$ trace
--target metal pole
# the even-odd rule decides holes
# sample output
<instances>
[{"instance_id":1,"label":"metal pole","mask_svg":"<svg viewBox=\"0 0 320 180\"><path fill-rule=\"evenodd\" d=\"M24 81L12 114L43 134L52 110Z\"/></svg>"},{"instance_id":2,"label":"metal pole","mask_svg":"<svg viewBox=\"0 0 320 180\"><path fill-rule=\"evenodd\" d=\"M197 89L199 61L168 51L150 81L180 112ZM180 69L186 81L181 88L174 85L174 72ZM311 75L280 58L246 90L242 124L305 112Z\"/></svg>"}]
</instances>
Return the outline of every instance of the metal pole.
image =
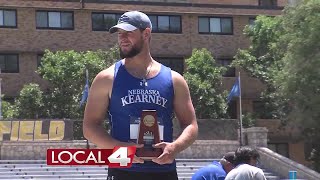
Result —
<instances>
[{"instance_id":1,"label":"metal pole","mask_svg":"<svg viewBox=\"0 0 320 180\"><path fill-rule=\"evenodd\" d=\"M0 77L0 120L2 120L2 95L1 88L2 90L1 84L2 86L2 78ZM0 69L0 74L1 76L1 67Z\"/></svg>"},{"instance_id":2,"label":"metal pole","mask_svg":"<svg viewBox=\"0 0 320 180\"><path fill-rule=\"evenodd\" d=\"M243 129L242 124L242 108L241 93L241 86L240 71L239 74L238 78L239 82L239 107L240 119L239 117L240 121L240 146L243 146L242 131L242 127Z\"/></svg>"}]
</instances>

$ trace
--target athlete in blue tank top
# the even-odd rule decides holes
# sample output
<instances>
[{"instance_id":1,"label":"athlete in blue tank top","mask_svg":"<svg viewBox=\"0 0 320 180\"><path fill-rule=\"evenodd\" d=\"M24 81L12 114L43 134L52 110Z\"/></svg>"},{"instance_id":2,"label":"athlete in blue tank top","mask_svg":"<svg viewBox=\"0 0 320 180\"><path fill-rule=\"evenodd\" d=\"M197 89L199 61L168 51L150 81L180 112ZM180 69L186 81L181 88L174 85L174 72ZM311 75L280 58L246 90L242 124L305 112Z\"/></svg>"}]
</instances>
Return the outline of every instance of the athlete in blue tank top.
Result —
<instances>
[{"instance_id":1,"label":"athlete in blue tank top","mask_svg":"<svg viewBox=\"0 0 320 180\"><path fill-rule=\"evenodd\" d=\"M175 159L177 154L191 145L195 140L197 136L198 130L195 114L190 95L187 83L181 75L156 61L150 56L150 45L152 24L148 16L143 13L136 11L131 11L123 14L119 19L118 24L110 29L111 33L117 32L121 59L112 66L100 72L94 80L90 89L89 95L84 115L83 128L84 134L87 139L95 144L100 148L111 149L117 146L136 146L140 149L143 145L135 144L138 133L138 124L140 120L142 110L156 110L158 118L160 137L161 142L154 145L154 148L161 148L163 152L160 156L152 159L152 161L145 161L141 158L135 156L133 160L133 164L131 168L123 169L108 169L108 179L112 180L149 179L155 180L160 179L164 179L169 180L178 179L176 170ZM172 119L174 113L183 131L177 139L173 140L173 126ZM109 135L101 125L107 114L112 129Z\"/></svg>"}]
</instances>

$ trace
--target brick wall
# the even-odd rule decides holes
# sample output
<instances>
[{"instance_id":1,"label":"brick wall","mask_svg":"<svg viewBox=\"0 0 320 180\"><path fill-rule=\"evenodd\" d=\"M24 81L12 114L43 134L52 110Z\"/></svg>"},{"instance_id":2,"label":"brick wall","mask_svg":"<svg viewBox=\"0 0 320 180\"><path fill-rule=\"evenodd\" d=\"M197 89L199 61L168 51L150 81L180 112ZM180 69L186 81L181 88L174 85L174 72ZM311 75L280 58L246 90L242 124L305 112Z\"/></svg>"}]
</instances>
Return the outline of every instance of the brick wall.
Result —
<instances>
[{"instance_id":1,"label":"brick wall","mask_svg":"<svg viewBox=\"0 0 320 180\"><path fill-rule=\"evenodd\" d=\"M79 2L30 1L6 1L0 0L0 7L17 9L17 28L0 28L0 53L10 52L19 53L20 68L20 72L15 74L1 74L3 81L3 92L8 96L16 96L19 92L25 83L33 82L40 83L43 87L47 84L33 72L36 68L37 54L42 52L46 49L54 50L68 50L73 49L77 51L81 51L103 49L108 49L118 42L116 36L104 31L92 31L91 18L91 12L96 11L113 12L118 9L120 13L126 10L133 9L134 5L128 6L121 6L117 4L103 4L87 3L85 9L80 9ZM179 57L187 57L191 55L193 48L206 48L210 50L215 57L234 57L238 48L245 48L249 46L249 41L242 33L244 26L248 24L248 18L253 14L280 14L279 10L240 9L220 8L178 7L168 7L164 8L160 6L140 6L135 9L146 10L147 13L151 13L161 14L163 9L174 14L177 12L182 15L182 34L153 33L151 53L155 56ZM36 29L35 12L37 10L47 9L49 6L51 10L63 9L62 10L74 10L74 30L52 30ZM222 17L233 17L233 24L234 30L233 35L207 35L198 33L198 15L212 15ZM248 94L253 94L255 98L260 90L261 84L252 83L247 82L251 86L245 86L244 97ZM233 83L233 78L225 88L229 89Z\"/></svg>"}]
</instances>

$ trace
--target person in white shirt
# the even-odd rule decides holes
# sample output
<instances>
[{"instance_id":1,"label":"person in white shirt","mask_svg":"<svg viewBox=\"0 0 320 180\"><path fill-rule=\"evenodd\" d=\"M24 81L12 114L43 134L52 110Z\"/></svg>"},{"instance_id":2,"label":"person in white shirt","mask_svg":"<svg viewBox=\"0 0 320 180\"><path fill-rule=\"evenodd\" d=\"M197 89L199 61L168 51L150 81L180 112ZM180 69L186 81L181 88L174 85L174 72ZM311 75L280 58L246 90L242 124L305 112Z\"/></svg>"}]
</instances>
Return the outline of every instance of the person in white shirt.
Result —
<instances>
[{"instance_id":1,"label":"person in white shirt","mask_svg":"<svg viewBox=\"0 0 320 180\"><path fill-rule=\"evenodd\" d=\"M260 156L256 149L253 149L249 147L245 146L243 147L239 147L235 152L235 163L236 167L228 173L225 179L226 180L266 180L266 176L265 178L263 171L260 168L256 167L258 160Z\"/></svg>"}]
</instances>

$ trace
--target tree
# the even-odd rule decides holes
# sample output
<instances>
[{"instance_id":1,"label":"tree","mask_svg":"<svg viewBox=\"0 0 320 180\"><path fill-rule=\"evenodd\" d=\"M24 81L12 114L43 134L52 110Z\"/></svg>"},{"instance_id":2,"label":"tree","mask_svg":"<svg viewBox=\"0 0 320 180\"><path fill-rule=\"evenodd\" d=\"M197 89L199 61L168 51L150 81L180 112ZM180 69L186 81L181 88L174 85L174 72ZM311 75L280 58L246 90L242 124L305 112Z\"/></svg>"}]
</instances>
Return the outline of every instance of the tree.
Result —
<instances>
[{"instance_id":1,"label":"tree","mask_svg":"<svg viewBox=\"0 0 320 180\"><path fill-rule=\"evenodd\" d=\"M271 108L264 111L271 112L272 117L277 117L287 121L292 121L299 124L303 128L306 135L306 139L313 144L312 156L316 170L320 171L320 120L320 99L319 95L320 91L319 69L320 65L320 23L318 22L320 9L320 1L316 0L305 0L300 2L297 6L286 7L283 15L274 18L259 16L255 22L255 26L246 28L245 32L250 38L252 42L252 46L247 50L240 50L236 56L235 64L243 68L259 79L267 85L267 89L262 95Z\"/></svg>"},{"instance_id":2,"label":"tree","mask_svg":"<svg viewBox=\"0 0 320 180\"><path fill-rule=\"evenodd\" d=\"M188 83L191 95L197 116L197 118L203 119L204 118L211 118L211 119L224 117L226 113L226 93L221 89L222 83L222 75L227 69L217 64L209 51L205 49L194 49L190 58L186 60L187 69L184 75L185 78Z\"/></svg>"},{"instance_id":3,"label":"tree","mask_svg":"<svg viewBox=\"0 0 320 180\"><path fill-rule=\"evenodd\" d=\"M35 84L31 83L27 85L24 85L23 89L20 92L20 94L18 98L15 103L16 108L16 112L15 116L18 118L28 118L35 119L42 116L42 110L44 105L43 100L42 92L38 84Z\"/></svg>"},{"instance_id":4,"label":"tree","mask_svg":"<svg viewBox=\"0 0 320 180\"><path fill-rule=\"evenodd\" d=\"M16 117L16 110L15 106L11 103L6 101L2 101L1 108L2 106L2 118L5 119L12 118Z\"/></svg>"},{"instance_id":5,"label":"tree","mask_svg":"<svg viewBox=\"0 0 320 180\"><path fill-rule=\"evenodd\" d=\"M85 70L88 69L89 73L89 82L91 82L97 73L114 63L119 57L118 49L115 47L107 51L99 50L95 52L91 51L86 52L64 51L51 52L46 50L40 66L37 71L43 79L47 80L50 85L46 91L44 97L46 118L81 118L83 113L83 107L79 109L79 104L85 82Z\"/></svg>"},{"instance_id":6,"label":"tree","mask_svg":"<svg viewBox=\"0 0 320 180\"><path fill-rule=\"evenodd\" d=\"M244 50L239 50L236 55L233 64L234 66L238 66L249 72L252 76L257 78L263 82L266 86L266 90L262 93L260 98L264 102L264 106L265 110L263 114L259 114L265 118L281 118L285 116L286 108L286 102L282 100L282 99L276 91L278 85L274 83L274 80L277 72L281 69L283 65L282 58L285 52L286 46L281 43L279 39L284 33L282 25L282 20L281 16L275 17L258 16L254 23L254 25L248 26L244 29L244 34L248 36L251 41L251 45L248 49Z\"/></svg>"},{"instance_id":7,"label":"tree","mask_svg":"<svg viewBox=\"0 0 320 180\"><path fill-rule=\"evenodd\" d=\"M285 33L280 40L281 44L287 44L287 48L283 61L284 66L278 73L275 81L278 86L278 91L281 96L288 100L290 107L290 112L288 116L290 120L294 120L302 126L307 134L307 139L310 140L314 147L313 154L313 158L316 170L320 171L320 118L320 87L320 73L319 69L320 65L320 25L319 21L320 15L320 1L316 0L306 0L294 7L289 7L285 10L282 23Z\"/></svg>"}]
</instances>

